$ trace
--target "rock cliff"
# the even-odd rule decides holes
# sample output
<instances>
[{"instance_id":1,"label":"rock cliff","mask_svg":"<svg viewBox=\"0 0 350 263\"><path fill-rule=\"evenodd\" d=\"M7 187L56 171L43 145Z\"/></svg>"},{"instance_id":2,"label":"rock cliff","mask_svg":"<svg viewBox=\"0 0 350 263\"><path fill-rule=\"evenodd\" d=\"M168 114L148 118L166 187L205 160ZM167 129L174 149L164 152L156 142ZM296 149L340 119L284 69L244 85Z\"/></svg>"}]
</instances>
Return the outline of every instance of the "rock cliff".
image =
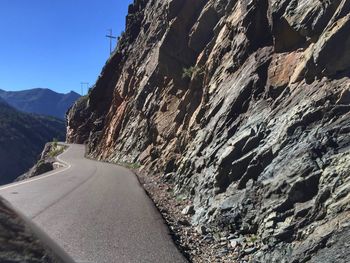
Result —
<instances>
[{"instance_id":1,"label":"rock cliff","mask_svg":"<svg viewBox=\"0 0 350 263\"><path fill-rule=\"evenodd\" d=\"M91 93L77 102L68 114L67 142L87 143L89 156L115 162L141 163L141 172L147 174L160 173L172 184L174 195L183 195L194 205L190 224L206 227L206 233L218 233L227 240L226 254L232 254L231 260L258 262L345 262L350 253L343 248L349 243L350 193L350 78L350 0L314 0L135 0L126 19L126 28L115 51L107 62Z\"/></svg>"}]
</instances>

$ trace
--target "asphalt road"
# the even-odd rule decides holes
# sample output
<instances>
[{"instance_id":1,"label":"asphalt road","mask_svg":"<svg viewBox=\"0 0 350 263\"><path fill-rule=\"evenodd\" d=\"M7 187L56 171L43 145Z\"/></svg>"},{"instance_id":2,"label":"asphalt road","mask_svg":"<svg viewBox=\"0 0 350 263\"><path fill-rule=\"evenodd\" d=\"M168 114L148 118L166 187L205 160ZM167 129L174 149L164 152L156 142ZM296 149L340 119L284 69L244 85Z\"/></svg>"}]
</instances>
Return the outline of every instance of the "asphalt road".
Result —
<instances>
[{"instance_id":1,"label":"asphalt road","mask_svg":"<svg viewBox=\"0 0 350 263\"><path fill-rule=\"evenodd\" d=\"M140 185L134 174L127 169L115 165L84 159L84 145L71 145L59 158L68 165L67 166L33 179L1 187L0 195L7 200L17 209L29 218L45 232L77 262L91 263L156 262L187 262L173 243L167 227L159 213Z\"/></svg>"}]
</instances>

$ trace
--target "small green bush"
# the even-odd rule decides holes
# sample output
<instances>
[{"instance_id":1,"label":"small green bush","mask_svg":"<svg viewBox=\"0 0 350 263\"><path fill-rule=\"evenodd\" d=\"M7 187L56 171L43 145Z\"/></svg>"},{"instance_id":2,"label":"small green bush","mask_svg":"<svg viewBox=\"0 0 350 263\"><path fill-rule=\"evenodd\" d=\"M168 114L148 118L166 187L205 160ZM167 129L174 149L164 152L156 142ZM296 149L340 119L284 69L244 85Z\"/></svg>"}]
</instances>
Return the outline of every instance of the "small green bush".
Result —
<instances>
[{"instance_id":1,"label":"small green bush","mask_svg":"<svg viewBox=\"0 0 350 263\"><path fill-rule=\"evenodd\" d=\"M53 148L57 148L58 144L58 142L57 138L53 138L52 146Z\"/></svg>"},{"instance_id":2,"label":"small green bush","mask_svg":"<svg viewBox=\"0 0 350 263\"><path fill-rule=\"evenodd\" d=\"M141 166L141 164L137 163L119 162L116 163L119 165L125 167L129 169L139 169Z\"/></svg>"},{"instance_id":3,"label":"small green bush","mask_svg":"<svg viewBox=\"0 0 350 263\"><path fill-rule=\"evenodd\" d=\"M54 141L51 149L49 153L48 152L48 156L53 158L58 156L59 155L64 152L64 150L68 147L63 145L58 145L57 142L54 146Z\"/></svg>"},{"instance_id":4,"label":"small green bush","mask_svg":"<svg viewBox=\"0 0 350 263\"><path fill-rule=\"evenodd\" d=\"M189 78L191 79L194 75L201 74L203 74L203 68L198 66L192 66L188 68L183 68L182 78L184 79Z\"/></svg>"}]
</instances>

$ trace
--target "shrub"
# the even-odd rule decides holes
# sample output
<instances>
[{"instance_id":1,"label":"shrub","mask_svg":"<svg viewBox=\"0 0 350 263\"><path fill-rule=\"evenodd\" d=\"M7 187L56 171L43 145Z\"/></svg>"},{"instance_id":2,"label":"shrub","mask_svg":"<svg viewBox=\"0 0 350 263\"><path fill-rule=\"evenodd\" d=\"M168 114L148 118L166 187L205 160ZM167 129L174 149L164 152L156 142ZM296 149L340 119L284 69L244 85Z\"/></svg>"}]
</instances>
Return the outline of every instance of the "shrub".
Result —
<instances>
[{"instance_id":1,"label":"shrub","mask_svg":"<svg viewBox=\"0 0 350 263\"><path fill-rule=\"evenodd\" d=\"M135 169L135 170L140 168L141 166L141 164L137 163L120 162L119 162L116 163L119 165L125 167L129 169Z\"/></svg>"},{"instance_id":2,"label":"shrub","mask_svg":"<svg viewBox=\"0 0 350 263\"><path fill-rule=\"evenodd\" d=\"M183 68L182 78L184 79L186 78L190 78L190 79L195 75L199 74L203 74L203 68L198 66L192 66L188 68Z\"/></svg>"},{"instance_id":3,"label":"shrub","mask_svg":"<svg viewBox=\"0 0 350 263\"><path fill-rule=\"evenodd\" d=\"M55 148L58 146L58 142L57 138L53 138L52 147Z\"/></svg>"},{"instance_id":4,"label":"shrub","mask_svg":"<svg viewBox=\"0 0 350 263\"><path fill-rule=\"evenodd\" d=\"M51 150L48 154L48 156L53 158L58 156L59 155L64 152L64 151L67 147L66 146L58 145L56 147L51 149Z\"/></svg>"}]
</instances>

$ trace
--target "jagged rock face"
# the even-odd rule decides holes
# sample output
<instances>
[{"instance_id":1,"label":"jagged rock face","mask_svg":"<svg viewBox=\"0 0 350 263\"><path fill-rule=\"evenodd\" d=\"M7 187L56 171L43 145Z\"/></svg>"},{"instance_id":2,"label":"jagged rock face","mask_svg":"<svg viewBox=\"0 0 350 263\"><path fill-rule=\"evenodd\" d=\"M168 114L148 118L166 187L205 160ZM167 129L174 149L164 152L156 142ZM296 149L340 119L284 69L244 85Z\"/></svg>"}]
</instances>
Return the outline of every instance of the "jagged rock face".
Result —
<instances>
[{"instance_id":1,"label":"jagged rock face","mask_svg":"<svg viewBox=\"0 0 350 263\"><path fill-rule=\"evenodd\" d=\"M135 1L127 18L127 28L116 51L107 63L93 90L87 99L74 106L68 117L68 142L87 142L90 155L97 158L141 163L145 172L173 173L177 191L187 194L194 202L193 224L205 224L211 227L241 235L254 234L265 249L265 253L255 253L252 257L263 262L296 262L304 260L326 245L325 235L336 231L333 226L349 219L350 199L350 152L350 79L350 1L229 0L211 1L191 0L145 1Z\"/></svg>"}]
</instances>

